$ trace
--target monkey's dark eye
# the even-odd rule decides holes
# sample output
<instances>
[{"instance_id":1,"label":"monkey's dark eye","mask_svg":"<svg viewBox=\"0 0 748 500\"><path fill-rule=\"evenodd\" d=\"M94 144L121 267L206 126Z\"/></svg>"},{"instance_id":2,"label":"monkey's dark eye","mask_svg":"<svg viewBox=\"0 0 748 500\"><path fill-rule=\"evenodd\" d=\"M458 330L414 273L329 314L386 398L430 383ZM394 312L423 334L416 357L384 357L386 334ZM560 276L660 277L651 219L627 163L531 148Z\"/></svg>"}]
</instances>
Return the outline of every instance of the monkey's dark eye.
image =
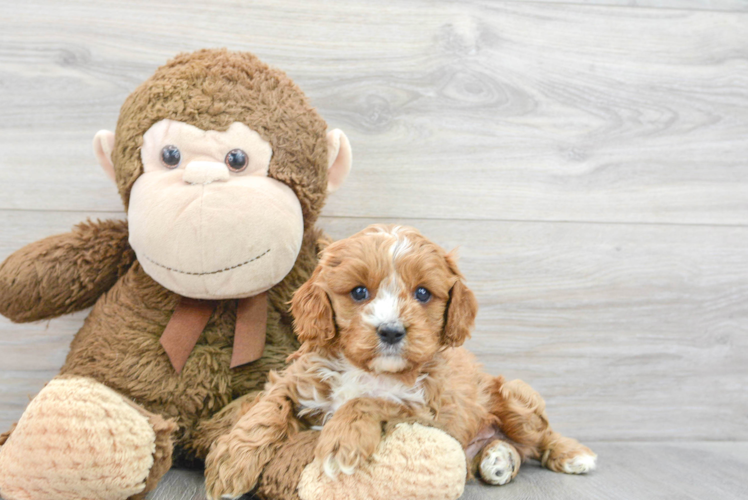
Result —
<instances>
[{"instance_id":1,"label":"monkey's dark eye","mask_svg":"<svg viewBox=\"0 0 748 500\"><path fill-rule=\"evenodd\" d=\"M161 158L164 165L168 168L172 169L178 166L181 160L181 154L178 148L172 145L168 145L163 148L161 152Z\"/></svg>"},{"instance_id":2,"label":"monkey's dark eye","mask_svg":"<svg viewBox=\"0 0 748 500\"><path fill-rule=\"evenodd\" d=\"M369 292L367 288L363 286L359 286L350 291L350 296L354 301L359 302L366 300L369 296Z\"/></svg>"},{"instance_id":3,"label":"monkey's dark eye","mask_svg":"<svg viewBox=\"0 0 748 500\"><path fill-rule=\"evenodd\" d=\"M241 171L245 169L248 163L248 156L243 150L239 149L234 149L229 152L226 156L225 161L226 165L232 170L236 172Z\"/></svg>"},{"instance_id":4,"label":"monkey's dark eye","mask_svg":"<svg viewBox=\"0 0 748 500\"><path fill-rule=\"evenodd\" d=\"M419 287L415 292L415 299L422 303L425 303L429 301L432 295L431 294L427 289L423 287Z\"/></svg>"}]
</instances>

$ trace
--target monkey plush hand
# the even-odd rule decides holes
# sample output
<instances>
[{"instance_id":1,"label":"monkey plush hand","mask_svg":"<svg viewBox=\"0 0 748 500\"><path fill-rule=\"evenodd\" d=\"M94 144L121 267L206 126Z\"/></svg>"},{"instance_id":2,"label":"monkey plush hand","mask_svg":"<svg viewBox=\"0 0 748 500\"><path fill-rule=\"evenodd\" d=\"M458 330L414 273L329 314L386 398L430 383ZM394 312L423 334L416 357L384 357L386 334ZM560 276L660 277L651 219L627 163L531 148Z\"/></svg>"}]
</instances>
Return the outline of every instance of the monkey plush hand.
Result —
<instances>
[{"instance_id":1,"label":"monkey plush hand","mask_svg":"<svg viewBox=\"0 0 748 500\"><path fill-rule=\"evenodd\" d=\"M0 313L17 322L42 320L94 306L75 337L62 370L30 403L16 426L0 436L0 496L7 500L120 500L144 497L171 466L173 459L204 459L213 443L228 435L266 381L268 370L284 368L286 357L298 347L287 305L294 291L307 280L315 266L320 233L314 226L326 197L344 181L351 166L351 152L347 138L340 130L327 131L327 126L297 86L283 72L269 67L250 54L211 49L177 56L136 89L123 103L115 134L102 130L93 141L98 161L117 186L127 213L127 221L86 222L67 233L33 243L12 254L0 267ZM282 449L271 464L267 492L277 488L295 497L302 470L313 457ZM327 485L316 489L324 496Z\"/></svg>"}]
</instances>

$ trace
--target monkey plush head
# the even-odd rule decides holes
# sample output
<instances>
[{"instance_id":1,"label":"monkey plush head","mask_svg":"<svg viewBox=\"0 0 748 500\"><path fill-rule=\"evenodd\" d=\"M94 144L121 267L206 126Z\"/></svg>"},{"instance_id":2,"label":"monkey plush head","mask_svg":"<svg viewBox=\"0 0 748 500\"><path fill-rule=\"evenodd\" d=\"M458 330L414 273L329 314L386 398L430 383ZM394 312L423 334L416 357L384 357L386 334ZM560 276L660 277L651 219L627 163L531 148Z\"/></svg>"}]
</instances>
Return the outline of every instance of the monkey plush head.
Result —
<instances>
[{"instance_id":1,"label":"monkey plush head","mask_svg":"<svg viewBox=\"0 0 748 500\"><path fill-rule=\"evenodd\" d=\"M347 137L339 130L330 131L298 87L281 71L267 66L253 55L222 50L204 50L178 56L160 68L128 97L123 104L115 133L101 130L94 139L94 150L103 169L115 181L128 213L129 240L144 270L161 285L183 296L201 299L247 298L265 291L281 281L293 267L300 250L304 232L313 227L328 193L338 188L350 170L351 152Z\"/></svg>"}]
</instances>

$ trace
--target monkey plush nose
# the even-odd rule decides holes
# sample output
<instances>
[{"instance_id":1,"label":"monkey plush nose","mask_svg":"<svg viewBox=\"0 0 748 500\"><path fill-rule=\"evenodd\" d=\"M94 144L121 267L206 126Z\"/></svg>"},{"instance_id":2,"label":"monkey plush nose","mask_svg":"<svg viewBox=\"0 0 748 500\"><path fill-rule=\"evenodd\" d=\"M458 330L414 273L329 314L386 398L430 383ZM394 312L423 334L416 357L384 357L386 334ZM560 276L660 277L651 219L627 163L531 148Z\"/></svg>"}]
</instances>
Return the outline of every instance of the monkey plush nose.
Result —
<instances>
[{"instance_id":1,"label":"monkey plush nose","mask_svg":"<svg viewBox=\"0 0 748 500\"><path fill-rule=\"evenodd\" d=\"M377 333L381 340L385 343L391 345L397 344L399 342L403 339L406 333L405 329L401 326L391 325L384 325L377 328Z\"/></svg>"},{"instance_id":2,"label":"monkey plush nose","mask_svg":"<svg viewBox=\"0 0 748 500\"><path fill-rule=\"evenodd\" d=\"M218 181L229 181L229 171L225 164L219 162L201 161L192 161L184 169L183 179L186 183L193 184L201 184L206 185Z\"/></svg>"}]
</instances>

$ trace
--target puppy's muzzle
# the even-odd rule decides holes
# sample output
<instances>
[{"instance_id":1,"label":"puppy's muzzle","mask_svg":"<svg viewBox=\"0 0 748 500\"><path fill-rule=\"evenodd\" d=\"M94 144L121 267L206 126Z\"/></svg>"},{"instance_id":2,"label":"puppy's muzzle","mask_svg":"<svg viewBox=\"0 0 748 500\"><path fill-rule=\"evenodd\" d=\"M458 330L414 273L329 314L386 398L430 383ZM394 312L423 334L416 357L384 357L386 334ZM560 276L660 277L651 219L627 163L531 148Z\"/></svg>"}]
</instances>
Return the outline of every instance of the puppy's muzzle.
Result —
<instances>
[{"instance_id":1,"label":"puppy's muzzle","mask_svg":"<svg viewBox=\"0 0 748 500\"><path fill-rule=\"evenodd\" d=\"M377 333L380 338L385 344L389 345L393 345L397 344L402 341L406 334L406 330L403 326L395 325L382 325L377 329Z\"/></svg>"}]
</instances>

